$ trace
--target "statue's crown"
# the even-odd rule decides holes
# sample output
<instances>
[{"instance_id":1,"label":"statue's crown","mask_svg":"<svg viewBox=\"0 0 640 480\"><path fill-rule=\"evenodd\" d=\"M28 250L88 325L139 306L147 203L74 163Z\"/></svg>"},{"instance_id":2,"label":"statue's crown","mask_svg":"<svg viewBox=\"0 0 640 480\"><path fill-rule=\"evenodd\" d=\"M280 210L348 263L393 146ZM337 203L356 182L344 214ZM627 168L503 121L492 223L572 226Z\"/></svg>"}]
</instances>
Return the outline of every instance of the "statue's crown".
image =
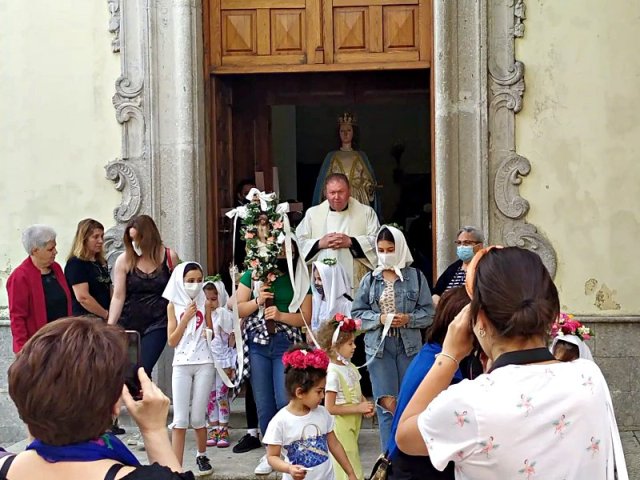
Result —
<instances>
[{"instance_id":1,"label":"statue's crown","mask_svg":"<svg viewBox=\"0 0 640 480\"><path fill-rule=\"evenodd\" d=\"M355 115L351 113L347 112L344 112L343 114L338 117L338 124L341 125L345 124L348 125L355 125L357 124L357 120Z\"/></svg>"}]
</instances>

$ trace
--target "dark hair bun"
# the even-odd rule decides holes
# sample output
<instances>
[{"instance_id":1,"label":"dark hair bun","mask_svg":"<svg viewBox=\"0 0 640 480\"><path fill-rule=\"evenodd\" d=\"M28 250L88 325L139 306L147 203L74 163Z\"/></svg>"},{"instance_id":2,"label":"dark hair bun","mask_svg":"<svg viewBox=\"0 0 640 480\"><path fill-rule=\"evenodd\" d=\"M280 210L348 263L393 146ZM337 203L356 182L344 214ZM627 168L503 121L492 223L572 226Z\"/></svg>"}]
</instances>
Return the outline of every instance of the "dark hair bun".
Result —
<instances>
[{"instance_id":1,"label":"dark hair bun","mask_svg":"<svg viewBox=\"0 0 640 480\"><path fill-rule=\"evenodd\" d=\"M557 290L546 268L538 255L530 251L516 247L490 250L478 264L474 286L474 297L472 303L472 314L474 318L479 310L483 310L499 336L508 337L524 337L544 335L549 331L551 325L559 314L559 302Z\"/></svg>"}]
</instances>

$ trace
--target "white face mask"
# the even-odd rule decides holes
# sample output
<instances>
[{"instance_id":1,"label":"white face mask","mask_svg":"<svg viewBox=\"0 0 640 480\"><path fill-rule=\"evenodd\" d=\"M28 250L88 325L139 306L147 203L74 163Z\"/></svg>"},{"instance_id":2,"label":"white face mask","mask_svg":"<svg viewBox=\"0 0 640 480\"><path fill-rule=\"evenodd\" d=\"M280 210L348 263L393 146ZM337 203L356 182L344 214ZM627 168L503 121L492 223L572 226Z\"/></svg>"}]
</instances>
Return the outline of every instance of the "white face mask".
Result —
<instances>
[{"instance_id":1,"label":"white face mask","mask_svg":"<svg viewBox=\"0 0 640 480\"><path fill-rule=\"evenodd\" d=\"M196 298L196 297L202 290L203 285L202 281L197 283L184 283L184 287L186 292L192 300Z\"/></svg>"},{"instance_id":2,"label":"white face mask","mask_svg":"<svg viewBox=\"0 0 640 480\"><path fill-rule=\"evenodd\" d=\"M385 268L392 268L396 266L398 262L397 261L397 256L396 252L391 252L393 253L378 253L379 261L381 265Z\"/></svg>"},{"instance_id":3,"label":"white face mask","mask_svg":"<svg viewBox=\"0 0 640 480\"><path fill-rule=\"evenodd\" d=\"M133 249L137 256L142 256L142 250L139 245L136 241L132 241L132 245Z\"/></svg>"}]
</instances>

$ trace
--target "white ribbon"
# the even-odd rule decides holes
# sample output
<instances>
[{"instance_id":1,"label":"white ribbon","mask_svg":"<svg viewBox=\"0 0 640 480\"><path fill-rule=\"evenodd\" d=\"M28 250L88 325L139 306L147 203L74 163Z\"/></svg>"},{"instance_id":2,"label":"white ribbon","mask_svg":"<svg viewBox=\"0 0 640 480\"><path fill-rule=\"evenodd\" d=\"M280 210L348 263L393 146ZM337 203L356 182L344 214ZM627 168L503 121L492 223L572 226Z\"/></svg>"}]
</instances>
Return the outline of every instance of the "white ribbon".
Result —
<instances>
[{"instance_id":1,"label":"white ribbon","mask_svg":"<svg viewBox=\"0 0 640 480\"><path fill-rule=\"evenodd\" d=\"M374 360L377 353L380 350L391 327L394 316L391 312L390 314L385 314L385 319L381 339L379 343L371 357L366 363L355 368L359 369L364 368L370 364Z\"/></svg>"},{"instance_id":2,"label":"white ribbon","mask_svg":"<svg viewBox=\"0 0 640 480\"><path fill-rule=\"evenodd\" d=\"M276 198L276 194L272 192L273 193L268 193L262 192L258 189L254 187L249 192L245 198L251 202L255 202L256 195L259 201L261 210L266 212L268 208L270 202L271 202Z\"/></svg>"},{"instance_id":3,"label":"white ribbon","mask_svg":"<svg viewBox=\"0 0 640 480\"><path fill-rule=\"evenodd\" d=\"M332 341L331 345L334 346L335 346L336 343L339 336L340 330L344 323L344 321L340 321L332 336Z\"/></svg>"}]
</instances>

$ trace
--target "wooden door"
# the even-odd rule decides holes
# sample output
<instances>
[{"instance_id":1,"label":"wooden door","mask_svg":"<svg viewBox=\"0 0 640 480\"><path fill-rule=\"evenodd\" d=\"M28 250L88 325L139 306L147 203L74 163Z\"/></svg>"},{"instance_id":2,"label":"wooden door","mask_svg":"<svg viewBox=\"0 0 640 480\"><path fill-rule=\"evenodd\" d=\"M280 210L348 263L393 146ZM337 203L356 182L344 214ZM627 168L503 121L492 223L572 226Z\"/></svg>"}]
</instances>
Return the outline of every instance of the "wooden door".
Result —
<instances>
[{"instance_id":1,"label":"wooden door","mask_svg":"<svg viewBox=\"0 0 640 480\"><path fill-rule=\"evenodd\" d=\"M211 73L294 72L317 71L426 68L430 66L431 52L431 0L209 0L208 8L203 9L209 17L204 20L209 22L207 49L208 68Z\"/></svg>"},{"instance_id":2,"label":"wooden door","mask_svg":"<svg viewBox=\"0 0 640 480\"><path fill-rule=\"evenodd\" d=\"M328 63L353 64L363 63L410 62L428 61L430 57L429 42L430 9L428 1L412 0L332 0L325 2L325 18L331 20L324 23L324 36Z\"/></svg>"}]
</instances>

